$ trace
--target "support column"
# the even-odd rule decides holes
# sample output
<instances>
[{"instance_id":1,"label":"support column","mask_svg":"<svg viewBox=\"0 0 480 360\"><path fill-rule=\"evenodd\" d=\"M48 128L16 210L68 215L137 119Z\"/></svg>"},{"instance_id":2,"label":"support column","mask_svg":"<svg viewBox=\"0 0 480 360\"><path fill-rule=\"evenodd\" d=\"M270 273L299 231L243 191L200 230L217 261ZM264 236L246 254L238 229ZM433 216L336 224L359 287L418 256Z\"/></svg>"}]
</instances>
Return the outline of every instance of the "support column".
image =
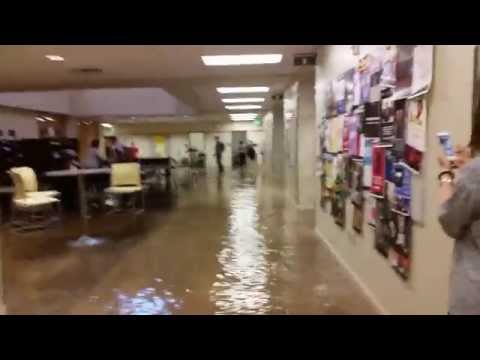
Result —
<instances>
[{"instance_id":1,"label":"support column","mask_svg":"<svg viewBox=\"0 0 480 360\"><path fill-rule=\"evenodd\" d=\"M272 173L273 177L280 180L283 179L284 174L285 158L286 155L285 150L285 128L283 116L283 100L280 98L274 100L272 114L273 114L272 129L272 148L271 153L272 169Z\"/></svg>"},{"instance_id":2,"label":"support column","mask_svg":"<svg viewBox=\"0 0 480 360\"><path fill-rule=\"evenodd\" d=\"M314 171L315 165L315 98L314 94L315 76L314 67L310 71L300 78L298 90L298 110L297 143L297 153L298 189L298 202L297 206L302 209L313 209L315 204L315 196L316 184Z\"/></svg>"}]
</instances>

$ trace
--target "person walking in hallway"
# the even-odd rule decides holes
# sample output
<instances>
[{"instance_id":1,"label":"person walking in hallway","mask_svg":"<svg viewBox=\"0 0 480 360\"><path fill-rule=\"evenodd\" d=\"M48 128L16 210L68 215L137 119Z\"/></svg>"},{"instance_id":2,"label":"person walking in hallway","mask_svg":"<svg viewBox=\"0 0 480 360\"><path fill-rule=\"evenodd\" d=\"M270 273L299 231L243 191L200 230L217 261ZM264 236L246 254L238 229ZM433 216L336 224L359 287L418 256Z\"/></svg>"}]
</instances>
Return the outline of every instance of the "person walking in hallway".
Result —
<instances>
[{"instance_id":1,"label":"person walking in hallway","mask_svg":"<svg viewBox=\"0 0 480 360\"><path fill-rule=\"evenodd\" d=\"M240 171L242 175L244 174L247 164L247 150L245 145L243 141L240 141L239 144L238 151L239 161Z\"/></svg>"},{"instance_id":2,"label":"person walking in hallway","mask_svg":"<svg viewBox=\"0 0 480 360\"><path fill-rule=\"evenodd\" d=\"M219 136L215 136L215 142L216 140L215 149L215 154L219 171L219 173L223 173L224 171L224 167L222 163L222 156L225 149L225 147L224 143L220 141Z\"/></svg>"},{"instance_id":3,"label":"person walking in hallway","mask_svg":"<svg viewBox=\"0 0 480 360\"><path fill-rule=\"evenodd\" d=\"M480 155L480 113L477 114L470 144L465 147L456 147L456 159L453 163L442 155L439 159L441 170L438 176L440 187L439 191L442 203L440 208L439 221L446 234L455 239L453 259L450 281L449 315L467 315L480 314Z\"/></svg>"}]
</instances>

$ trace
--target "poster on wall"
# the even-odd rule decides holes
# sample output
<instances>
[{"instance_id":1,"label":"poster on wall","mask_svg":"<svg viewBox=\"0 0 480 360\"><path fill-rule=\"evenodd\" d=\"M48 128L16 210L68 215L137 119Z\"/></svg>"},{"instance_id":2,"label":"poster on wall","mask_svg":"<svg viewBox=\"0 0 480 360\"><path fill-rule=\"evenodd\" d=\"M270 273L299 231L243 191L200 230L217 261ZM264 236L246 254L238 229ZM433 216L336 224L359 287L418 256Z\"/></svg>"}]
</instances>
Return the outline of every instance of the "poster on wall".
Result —
<instances>
[{"instance_id":1,"label":"poster on wall","mask_svg":"<svg viewBox=\"0 0 480 360\"><path fill-rule=\"evenodd\" d=\"M382 62L381 58L382 54L377 53L376 55L371 54L368 59L369 59L368 70L370 74L370 86L368 102L373 103L381 101L381 93L382 87L381 83L382 71Z\"/></svg>"},{"instance_id":2,"label":"poster on wall","mask_svg":"<svg viewBox=\"0 0 480 360\"><path fill-rule=\"evenodd\" d=\"M416 98L408 101L407 126L407 139L406 143L411 147L419 151L424 152L426 149L426 137L427 115L427 111L426 100L423 98Z\"/></svg>"},{"instance_id":3,"label":"poster on wall","mask_svg":"<svg viewBox=\"0 0 480 360\"><path fill-rule=\"evenodd\" d=\"M392 144L395 137L395 124L394 101L391 99L383 99L381 103L381 133L380 135L382 143L387 144L385 143Z\"/></svg>"},{"instance_id":4,"label":"poster on wall","mask_svg":"<svg viewBox=\"0 0 480 360\"><path fill-rule=\"evenodd\" d=\"M381 84L382 88L390 87L388 88L394 88L396 84L396 76L397 54L397 45L384 45L383 48L382 65Z\"/></svg>"},{"instance_id":5,"label":"poster on wall","mask_svg":"<svg viewBox=\"0 0 480 360\"><path fill-rule=\"evenodd\" d=\"M381 127L380 106L380 102L375 103L369 103L365 104L365 111L362 115L362 120L363 122L362 127L362 131L365 137L371 138L376 137L380 138L381 134Z\"/></svg>"},{"instance_id":6,"label":"poster on wall","mask_svg":"<svg viewBox=\"0 0 480 360\"><path fill-rule=\"evenodd\" d=\"M378 196L384 196L385 172L385 147L378 145L373 145L372 152L372 175L371 192Z\"/></svg>"},{"instance_id":7,"label":"poster on wall","mask_svg":"<svg viewBox=\"0 0 480 360\"><path fill-rule=\"evenodd\" d=\"M404 280L408 279L410 271L410 260L411 238L412 225L411 218L398 213L392 213L392 227L394 231L388 249L388 259L392 267Z\"/></svg>"},{"instance_id":8,"label":"poster on wall","mask_svg":"<svg viewBox=\"0 0 480 360\"><path fill-rule=\"evenodd\" d=\"M328 118L336 115L336 107L334 90L333 81L328 81L326 85L325 92L326 108L326 115Z\"/></svg>"},{"instance_id":9,"label":"poster on wall","mask_svg":"<svg viewBox=\"0 0 480 360\"><path fill-rule=\"evenodd\" d=\"M361 59L360 62L360 66L359 64L360 71L360 75L359 79L360 83L360 102L361 104L365 104L369 102L370 98L371 82L369 70L368 65L369 57L368 55Z\"/></svg>"},{"instance_id":10,"label":"poster on wall","mask_svg":"<svg viewBox=\"0 0 480 360\"><path fill-rule=\"evenodd\" d=\"M413 52L413 63L411 93L412 96L420 95L429 91L432 80L433 66L433 45L416 45Z\"/></svg>"},{"instance_id":11,"label":"poster on wall","mask_svg":"<svg viewBox=\"0 0 480 360\"><path fill-rule=\"evenodd\" d=\"M409 96L411 92L413 61L413 53L415 46L413 45L397 45L397 55L396 78L396 85L394 94L395 98L403 98Z\"/></svg>"},{"instance_id":12,"label":"poster on wall","mask_svg":"<svg viewBox=\"0 0 480 360\"><path fill-rule=\"evenodd\" d=\"M375 205L376 205L375 231L374 234L374 247L379 253L387 258L391 240L393 227L390 221L389 216L388 202L384 199L376 199Z\"/></svg>"},{"instance_id":13,"label":"poster on wall","mask_svg":"<svg viewBox=\"0 0 480 360\"><path fill-rule=\"evenodd\" d=\"M333 190L332 209L332 214L337 225L344 227L345 223L346 209L346 189L345 176L346 158L340 154L335 157L333 162L333 166L335 170L335 178Z\"/></svg>"},{"instance_id":14,"label":"poster on wall","mask_svg":"<svg viewBox=\"0 0 480 360\"><path fill-rule=\"evenodd\" d=\"M363 229L363 221L364 217L363 214L364 208L363 181L363 164L361 160L356 159L352 160L351 181L351 202L353 205L353 211L352 228L358 233L362 233Z\"/></svg>"},{"instance_id":15,"label":"poster on wall","mask_svg":"<svg viewBox=\"0 0 480 360\"><path fill-rule=\"evenodd\" d=\"M359 114L354 114L349 118L348 139L348 155L355 157L359 156L360 152L360 124L361 122Z\"/></svg>"},{"instance_id":16,"label":"poster on wall","mask_svg":"<svg viewBox=\"0 0 480 360\"><path fill-rule=\"evenodd\" d=\"M376 202L376 198L372 197L368 192L365 198L365 213L367 217L367 224L372 227L375 227L376 223L377 213Z\"/></svg>"},{"instance_id":17,"label":"poster on wall","mask_svg":"<svg viewBox=\"0 0 480 360\"><path fill-rule=\"evenodd\" d=\"M399 213L405 216L410 216L410 207L412 179L412 174L410 170L404 166L400 164L398 164L395 169L395 194L394 207L392 211Z\"/></svg>"},{"instance_id":18,"label":"poster on wall","mask_svg":"<svg viewBox=\"0 0 480 360\"><path fill-rule=\"evenodd\" d=\"M372 151L373 145L379 142L379 138L365 138L364 144L363 165L363 187L370 189L372 184Z\"/></svg>"},{"instance_id":19,"label":"poster on wall","mask_svg":"<svg viewBox=\"0 0 480 360\"><path fill-rule=\"evenodd\" d=\"M353 67L343 74L343 78L345 83L345 112L349 114L351 114L353 110L354 104L354 86L353 82L354 76L355 71Z\"/></svg>"},{"instance_id":20,"label":"poster on wall","mask_svg":"<svg viewBox=\"0 0 480 360\"><path fill-rule=\"evenodd\" d=\"M360 70L358 65L354 68L353 77L353 105L355 107L361 105L361 80L360 82L361 75Z\"/></svg>"},{"instance_id":21,"label":"poster on wall","mask_svg":"<svg viewBox=\"0 0 480 360\"><path fill-rule=\"evenodd\" d=\"M346 92L345 81L343 77L339 77L336 81L333 82L333 88L335 100L336 108L336 114L338 115L342 114L346 112Z\"/></svg>"}]
</instances>

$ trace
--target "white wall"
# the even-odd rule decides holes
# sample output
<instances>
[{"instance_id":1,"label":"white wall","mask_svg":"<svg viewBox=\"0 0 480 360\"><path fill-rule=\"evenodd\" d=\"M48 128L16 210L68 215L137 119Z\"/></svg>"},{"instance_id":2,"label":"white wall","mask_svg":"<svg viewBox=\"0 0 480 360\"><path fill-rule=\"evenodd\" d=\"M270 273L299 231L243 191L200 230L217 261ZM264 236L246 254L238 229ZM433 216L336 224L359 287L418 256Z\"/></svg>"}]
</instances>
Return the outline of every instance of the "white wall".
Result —
<instances>
[{"instance_id":1,"label":"white wall","mask_svg":"<svg viewBox=\"0 0 480 360\"><path fill-rule=\"evenodd\" d=\"M96 89L78 90L72 91L72 95L70 101L70 113L76 116L117 115L156 115L163 114L168 115L172 114L189 115L193 113L192 108L184 104L164 90L160 88L133 88L115 89Z\"/></svg>"},{"instance_id":2,"label":"white wall","mask_svg":"<svg viewBox=\"0 0 480 360\"><path fill-rule=\"evenodd\" d=\"M458 46L440 45L435 47L434 70L432 88L428 98L428 140L421 178L413 184L414 195L419 190L418 186L422 181L425 185L424 190L424 226L415 225L413 231L413 240L411 276L408 282L402 281L393 271L387 261L373 249L373 234L365 223L364 228L365 236L356 235L335 225L332 217L321 210L316 200L316 223L317 231L338 257L348 268L374 300L382 311L393 314L443 314L447 313L449 272L451 265L452 241L444 235L437 221L437 213L439 204L437 178L438 171L437 158L440 153L435 133L441 130L450 131L456 143L468 143L471 127L471 110L474 63L474 46ZM350 46L327 46L319 48L316 75L316 88L321 90L326 81L333 78L354 64ZM346 222L348 228L352 220L352 208L348 206ZM323 106L318 103L319 112L316 116L322 116ZM313 136L304 141L314 141ZM320 194L317 190L317 201Z\"/></svg>"},{"instance_id":3,"label":"white wall","mask_svg":"<svg viewBox=\"0 0 480 360\"><path fill-rule=\"evenodd\" d=\"M62 91L36 91L14 92L6 92L0 93L0 105L22 108L23 109L34 110L64 114L70 114L70 101L71 91L60 90Z\"/></svg>"},{"instance_id":4,"label":"white wall","mask_svg":"<svg viewBox=\"0 0 480 360\"><path fill-rule=\"evenodd\" d=\"M9 108L4 107L0 107L0 129L3 130L4 136L8 136L8 130L15 130L18 139L25 138L39 138L38 125L35 119L36 114L32 112Z\"/></svg>"},{"instance_id":5,"label":"white wall","mask_svg":"<svg viewBox=\"0 0 480 360\"><path fill-rule=\"evenodd\" d=\"M189 145L189 138L188 134L173 134L168 136L167 143L167 151L168 155L174 159L179 162L184 158L189 157L186 151Z\"/></svg>"},{"instance_id":6,"label":"white wall","mask_svg":"<svg viewBox=\"0 0 480 360\"><path fill-rule=\"evenodd\" d=\"M57 113L75 116L120 115L169 115L173 114L182 115L192 115L194 110L161 88L111 88L105 89L65 90L43 91L9 92L0 93L0 105L25 109Z\"/></svg>"}]
</instances>

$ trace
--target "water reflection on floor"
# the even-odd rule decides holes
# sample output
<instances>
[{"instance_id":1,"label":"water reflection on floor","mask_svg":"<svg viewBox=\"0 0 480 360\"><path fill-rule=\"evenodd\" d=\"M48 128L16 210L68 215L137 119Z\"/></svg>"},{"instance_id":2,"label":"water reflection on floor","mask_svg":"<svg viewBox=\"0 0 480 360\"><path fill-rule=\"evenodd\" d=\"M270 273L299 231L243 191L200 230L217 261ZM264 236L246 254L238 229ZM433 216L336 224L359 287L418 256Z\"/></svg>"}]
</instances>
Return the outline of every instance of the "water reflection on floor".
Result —
<instances>
[{"instance_id":1,"label":"water reflection on floor","mask_svg":"<svg viewBox=\"0 0 480 360\"><path fill-rule=\"evenodd\" d=\"M313 212L297 211L287 204L282 188L250 175L242 177L235 175L200 179L194 188L181 191L176 202L165 202L137 218L127 215L96 217L89 222L89 235L105 238L101 245L88 247L70 247L69 243L83 234L81 223L75 218L66 218L62 227L34 234L16 235L3 231L3 262L5 301L10 314L302 314L374 314L373 308L313 233Z\"/></svg>"}]
</instances>

